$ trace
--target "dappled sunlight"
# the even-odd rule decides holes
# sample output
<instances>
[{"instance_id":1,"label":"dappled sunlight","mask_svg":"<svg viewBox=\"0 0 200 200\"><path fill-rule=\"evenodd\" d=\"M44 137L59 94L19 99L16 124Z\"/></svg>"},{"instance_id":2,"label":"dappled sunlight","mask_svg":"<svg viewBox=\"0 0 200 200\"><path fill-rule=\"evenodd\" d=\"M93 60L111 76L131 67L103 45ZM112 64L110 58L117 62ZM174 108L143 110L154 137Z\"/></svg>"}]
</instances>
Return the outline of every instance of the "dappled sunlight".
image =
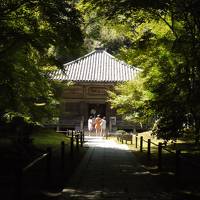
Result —
<instances>
[{"instance_id":1,"label":"dappled sunlight","mask_svg":"<svg viewBox=\"0 0 200 200\"><path fill-rule=\"evenodd\" d=\"M63 190L63 194L66 199L71 198L69 199L74 198L79 198L83 200L97 199L102 196L103 191L98 190L90 191L82 190L78 189L68 188L69 189L65 189Z\"/></svg>"},{"instance_id":2,"label":"dappled sunlight","mask_svg":"<svg viewBox=\"0 0 200 200\"><path fill-rule=\"evenodd\" d=\"M125 187L120 189L116 191L109 191L108 189L98 190L94 190L74 189L70 188L68 189L64 189L63 192L63 199L67 199L86 200L102 200L106 199L115 200L145 200L149 199L154 200L170 200L173 198L172 197L169 193L162 191L154 191L153 193L149 191L150 192L145 191L141 191L141 194L136 194L139 192L132 192L134 189L134 184L133 187L132 191ZM139 189L138 189L139 191L141 190Z\"/></svg>"},{"instance_id":3,"label":"dappled sunlight","mask_svg":"<svg viewBox=\"0 0 200 200\"><path fill-rule=\"evenodd\" d=\"M134 175L149 175L151 173L148 171L144 171L140 172L135 172Z\"/></svg>"},{"instance_id":4,"label":"dappled sunlight","mask_svg":"<svg viewBox=\"0 0 200 200\"><path fill-rule=\"evenodd\" d=\"M68 188L70 189L64 189L63 191L63 195L65 198L66 199L91 200L95 200L102 199L100 200L107 199L116 199L114 200L126 199L130 200L132 199L129 195L129 194L126 190L126 188L122 188L120 192L120 190L118 191L94 190L86 190L74 189Z\"/></svg>"},{"instance_id":5,"label":"dappled sunlight","mask_svg":"<svg viewBox=\"0 0 200 200\"><path fill-rule=\"evenodd\" d=\"M44 196L51 197L58 197L62 195L62 193L60 192L54 193L56 192L52 193L54 192L45 191L41 191L41 192Z\"/></svg>"},{"instance_id":6,"label":"dappled sunlight","mask_svg":"<svg viewBox=\"0 0 200 200\"><path fill-rule=\"evenodd\" d=\"M62 195L65 199L88 200L95 200L112 199L116 200L131 199L160 199L165 200L169 199L170 194L164 193L161 186L155 184L155 179L159 178L158 173L157 175L153 174L147 170L136 161L134 156L126 144L120 144L113 140L107 140L102 137L86 136L84 145L90 147L86 156L79 169L79 170L62 191Z\"/></svg>"}]
</instances>

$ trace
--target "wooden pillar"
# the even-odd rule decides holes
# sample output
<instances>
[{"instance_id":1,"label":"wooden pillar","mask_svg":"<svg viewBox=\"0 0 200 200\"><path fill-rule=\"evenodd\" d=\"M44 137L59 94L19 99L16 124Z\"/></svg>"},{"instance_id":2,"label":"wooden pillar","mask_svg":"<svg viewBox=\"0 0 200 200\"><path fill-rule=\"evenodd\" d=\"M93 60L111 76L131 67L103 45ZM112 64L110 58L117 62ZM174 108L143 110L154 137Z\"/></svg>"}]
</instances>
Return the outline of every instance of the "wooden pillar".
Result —
<instances>
[{"instance_id":1,"label":"wooden pillar","mask_svg":"<svg viewBox=\"0 0 200 200\"><path fill-rule=\"evenodd\" d=\"M80 121L80 128L81 130L85 127L84 126L88 119L89 118L88 113L88 105L84 100L80 102L80 118L81 116Z\"/></svg>"},{"instance_id":2,"label":"wooden pillar","mask_svg":"<svg viewBox=\"0 0 200 200\"><path fill-rule=\"evenodd\" d=\"M143 149L143 136L141 136L140 139L140 150L142 153Z\"/></svg>"},{"instance_id":3,"label":"wooden pillar","mask_svg":"<svg viewBox=\"0 0 200 200\"><path fill-rule=\"evenodd\" d=\"M80 116L84 116L84 106L85 102L84 101L80 101L80 108L79 106L80 112Z\"/></svg>"},{"instance_id":4,"label":"wooden pillar","mask_svg":"<svg viewBox=\"0 0 200 200\"><path fill-rule=\"evenodd\" d=\"M109 103L105 103L106 107L106 116L107 122L111 115L110 114L111 111L110 106L110 104Z\"/></svg>"},{"instance_id":5,"label":"wooden pillar","mask_svg":"<svg viewBox=\"0 0 200 200\"><path fill-rule=\"evenodd\" d=\"M75 137L76 143L76 148L78 152L79 149L79 135L78 133Z\"/></svg>"},{"instance_id":6,"label":"wooden pillar","mask_svg":"<svg viewBox=\"0 0 200 200\"><path fill-rule=\"evenodd\" d=\"M150 157L151 153L151 139L148 139L148 143L147 152L148 157Z\"/></svg>"},{"instance_id":7,"label":"wooden pillar","mask_svg":"<svg viewBox=\"0 0 200 200\"><path fill-rule=\"evenodd\" d=\"M72 158L73 156L74 150L74 146L73 142L74 140L73 136L71 136L70 141L70 154Z\"/></svg>"},{"instance_id":8,"label":"wooden pillar","mask_svg":"<svg viewBox=\"0 0 200 200\"><path fill-rule=\"evenodd\" d=\"M136 149L138 145L138 137L136 135L135 139L135 143L136 147L135 145Z\"/></svg>"},{"instance_id":9,"label":"wooden pillar","mask_svg":"<svg viewBox=\"0 0 200 200\"><path fill-rule=\"evenodd\" d=\"M159 142L158 147L158 168L160 172L162 169L162 144L163 143Z\"/></svg>"}]
</instances>

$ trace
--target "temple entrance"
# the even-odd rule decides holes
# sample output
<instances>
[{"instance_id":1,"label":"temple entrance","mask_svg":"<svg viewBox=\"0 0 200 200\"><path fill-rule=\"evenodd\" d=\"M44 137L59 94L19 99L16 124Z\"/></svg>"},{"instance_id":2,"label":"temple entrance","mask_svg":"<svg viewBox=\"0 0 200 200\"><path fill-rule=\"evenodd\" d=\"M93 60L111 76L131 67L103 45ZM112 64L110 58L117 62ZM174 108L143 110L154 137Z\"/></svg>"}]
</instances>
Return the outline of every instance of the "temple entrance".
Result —
<instances>
[{"instance_id":1,"label":"temple entrance","mask_svg":"<svg viewBox=\"0 0 200 200\"><path fill-rule=\"evenodd\" d=\"M89 104L88 107L88 116L92 116L90 115L95 116L97 116L99 113L101 117L106 116L106 104Z\"/></svg>"}]
</instances>

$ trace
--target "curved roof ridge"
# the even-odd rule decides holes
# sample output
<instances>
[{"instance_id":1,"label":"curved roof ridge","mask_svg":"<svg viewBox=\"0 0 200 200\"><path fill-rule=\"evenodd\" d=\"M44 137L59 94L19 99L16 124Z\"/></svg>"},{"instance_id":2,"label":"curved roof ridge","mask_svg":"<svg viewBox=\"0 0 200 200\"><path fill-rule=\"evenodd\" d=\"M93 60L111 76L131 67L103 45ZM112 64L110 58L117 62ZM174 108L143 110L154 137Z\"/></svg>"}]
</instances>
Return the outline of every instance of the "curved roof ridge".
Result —
<instances>
[{"instance_id":1,"label":"curved roof ridge","mask_svg":"<svg viewBox=\"0 0 200 200\"><path fill-rule=\"evenodd\" d=\"M117 58L110 54L105 50L104 49L104 53L105 53L109 56L114 59L118 62L120 62L125 65L133 69L133 68L139 71L143 71L139 68L129 64L124 61Z\"/></svg>"},{"instance_id":2,"label":"curved roof ridge","mask_svg":"<svg viewBox=\"0 0 200 200\"><path fill-rule=\"evenodd\" d=\"M69 64L74 63L82 59L87 57L95 52L95 50L93 50L93 51L87 54L76 59L71 61L64 64L63 65L65 66Z\"/></svg>"},{"instance_id":3,"label":"curved roof ridge","mask_svg":"<svg viewBox=\"0 0 200 200\"><path fill-rule=\"evenodd\" d=\"M110 57L117 60L117 58L110 54L105 50L102 51ZM98 51L98 50L97 49L97 51Z\"/></svg>"}]
</instances>

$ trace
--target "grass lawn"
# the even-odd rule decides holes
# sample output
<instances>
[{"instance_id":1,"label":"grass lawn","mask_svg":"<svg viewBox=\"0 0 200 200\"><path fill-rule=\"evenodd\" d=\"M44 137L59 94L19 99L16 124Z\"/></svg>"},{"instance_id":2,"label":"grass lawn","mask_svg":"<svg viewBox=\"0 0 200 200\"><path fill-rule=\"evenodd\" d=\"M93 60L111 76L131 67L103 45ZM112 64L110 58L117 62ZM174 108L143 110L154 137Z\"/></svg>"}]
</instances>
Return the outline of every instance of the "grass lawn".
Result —
<instances>
[{"instance_id":1,"label":"grass lawn","mask_svg":"<svg viewBox=\"0 0 200 200\"><path fill-rule=\"evenodd\" d=\"M70 140L65 135L61 133L57 133L53 130L44 130L39 132L32 134L31 137L33 139L33 143L34 147L35 147L41 151L47 151L45 150L49 147L52 147L54 149L59 149L62 141L64 141L68 148Z\"/></svg>"},{"instance_id":2,"label":"grass lawn","mask_svg":"<svg viewBox=\"0 0 200 200\"><path fill-rule=\"evenodd\" d=\"M51 169L51 174L48 178L46 173L47 165L47 159L45 158L39 161L35 164L29 169L23 173L22 188L26 188L22 193L23 198L31 200L34 199L43 199L44 195L40 192L45 190L53 192L60 192L75 169L84 155L86 150L80 147L78 152L75 147L74 151L73 160L70 153L70 140L63 134L57 133L53 130L41 130L31 135L32 143L26 145L21 145L16 143L13 137L5 137L1 138L0 147L0 152L2 160L0 167L0 189L1 197L5 197L3 199L11 200L15 194L15 189L18 184L16 181L16 167L20 162L22 167L26 166L30 163L36 158L46 152L47 147L52 147L52 157L50 171ZM65 143L64 168L61 164L61 143L63 140Z\"/></svg>"}]
</instances>

